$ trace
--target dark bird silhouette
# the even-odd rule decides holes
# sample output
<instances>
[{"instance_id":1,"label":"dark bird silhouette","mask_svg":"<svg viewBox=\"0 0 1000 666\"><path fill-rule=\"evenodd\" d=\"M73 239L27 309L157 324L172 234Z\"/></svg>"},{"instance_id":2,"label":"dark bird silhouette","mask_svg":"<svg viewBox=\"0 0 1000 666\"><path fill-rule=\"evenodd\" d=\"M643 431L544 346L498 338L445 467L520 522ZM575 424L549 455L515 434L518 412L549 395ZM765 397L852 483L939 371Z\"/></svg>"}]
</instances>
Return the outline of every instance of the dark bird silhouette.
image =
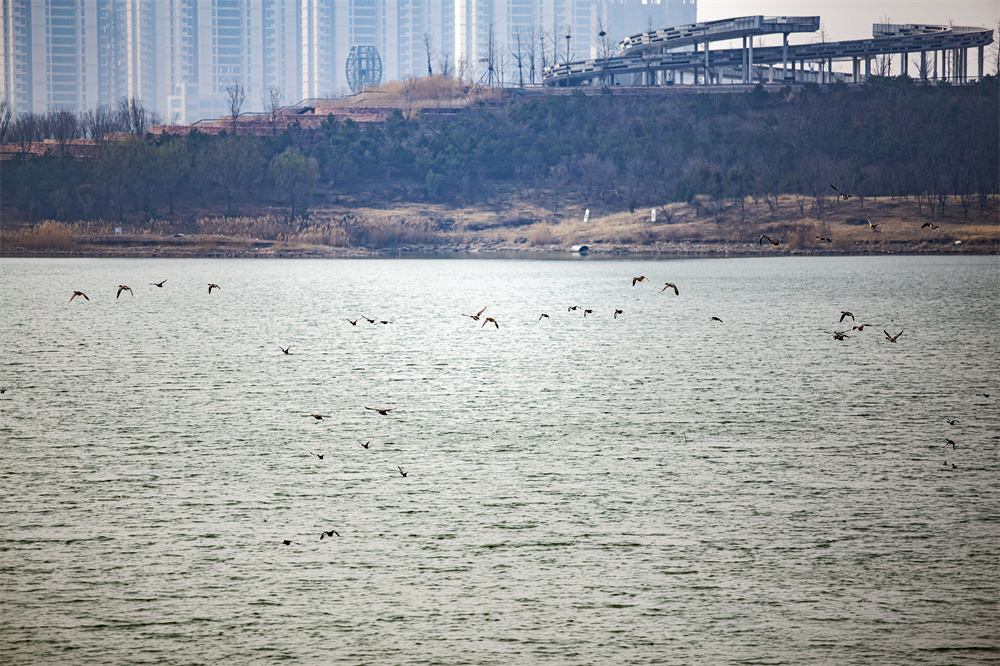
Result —
<instances>
[{"instance_id":1,"label":"dark bird silhouette","mask_svg":"<svg viewBox=\"0 0 1000 666\"><path fill-rule=\"evenodd\" d=\"M865 326L869 326L872 324L864 323L859 325L853 326L852 330L864 331Z\"/></svg>"},{"instance_id":2,"label":"dark bird silhouette","mask_svg":"<svg viewBox=\"0 0 1000 666\"><path fill-rule=\"evenodd\" d=\"M623 311L619 309L615 309L613 318L616 319L618 315L623 314Z\"/></svg>"},{"instance_id":3,"label":"dark bird silhouette","mask_svg":"<svg viewBox=\"0 0 1000 666\"><path fill-rule=\"evenodd\" d=\"M373 438L371 439L367 441L369 442L360 442L361 446L365 449L369 449L370 445L373 440Z\"/></svg>"},{"instance_id":4,"label":"dark bird silhouette","mask_svg":"<svg viewBox=\"0 0 1000 666\"><path fill-rule=\"evenodd\" d=\"M541 321L543 318L548 319L550 318L548 314L542 313L539 318L538 320Z\"/></svg>"},{"instance_id":5,"label":"dark bird silhouette","mask_svg":"<svg viewBox=\"0 0 1000 666\"><path fill-rule=\"evenodd\" d=\"M84 299L89 301L89 299L86 295L86 294L81 291L74 291L73 294L70 299L70 303L77 296L82 296Z\"/></svg>"},{"instance_id":6,"label":"dark bird silhouette","mask_svg":"<svg viewBox=\"0 0 1000 666\"><path fill-rule=\"evenodd\" d=\"M362 318L369 322L371 324L375 324L375 320L367 317L367 316L362 315Z\"/></svg>"},{"instance_id":7,"label":"dark bird silhouette","mask_svg":"<svg viewBox=\"0 0 1000 666\"><path fill-rule=\"evenodd\" d=\"M593 313L593 310L591 309L585 309L583 312L583 316L586 317L588 313Z\"/></svg>"},{"instance_id":8,"label":"dark bird silhouette","mask_svg":"<svg viewBox=\"0 0 1000 666\"><path fill-rule=\"evenodd\" d=\"M312 453L312 455L314 455L318 457L318 458L322 460L325 456L327 454L322 454Z\"/></svg>"},{"instance_id":9,"label":"dark bird silhouette","mask_svg":"<svg viewBox=\"0 0 1000 666\"><path fill-rule=\"evenodd\" d=\"M289 345L287 348L283 348L279 346L279 350L280 348L282 352L287 355L291 355L290 354L289 350L291 349L293 345Z\"/></svg>"},{"instance_id":10,"label":"dark bird silhouette","mask_svg":"<svg viewBox=\"0 0 1000 666\"><path fill-rule=\"evenodd\" d=\"M725 323L721 319L715 316L712 316L709 321L717 321L721 323Z\"/></svg>"},{"instance_id":11,"label":"dark bird silhouette","mask_svg":"<svg viewBox=\"0 0 1000 666\"><path fill-rule=\"evenodd\" d=\"M633 285L634 287L637 282L647 281L647 279L644 275L637 277L633 277L632 282L632 287Z\"/></svg>"},{"instance_id":12,"label":"dark bird silhouette","mask_svg":"<svg viewBox=\"0 0 1000 666\"><path fill-rule=\"evenodd\" d=\"M849 331L835 331L831 333L836 340L842 341L849 337L849 336L845 334Z\"/></svg>"},{"instance_id":13,"label":"dark bird silhouette","mask_svg":"<svg viewBox=\"0 0 1000 666\"><path fill-rule=\"evenodd\" d=\"M840 322L842 323L845 318L849 316L850 318L851 316L852 321L856 321L855 320L854 314L848 311L842 311L841 313L841 317L839 321Z\"/></svg>"},{"instance_id":14,"label":"dark bird silhouette","mask_svg":"<svg viewBox=\"0 0 1000 666\"><path fill-rule=\"evenodd\" d=\"M302 545L298 542L294 542L290 540L283 540L281 545L288 546L293 544L293 543L297 545Z\"/></svg>"},{"instance_id":15,"label":"dark bird silhouette","mask_svg":"<svg viewBox=\"0 0 1000 666\"><path fill-rule=\"evenodd\" d=\"M358 318L354 320L347 319L347 320L351 325L356 326L358 322L362 318Z\"/></svg>"},{"instance_id":16,"label":"dark bird silhouette","mask_svg":"<svg viewBox=\"0 0 1000 666\"><path fill-rule=\"evenodd\" d=\"M336 530L332 529L321 533L320 540L323 540L327 536L331 537L335 536L340 537L339 533Z\"/></svg>"},{"instance_id":17,"label":"dark bird silhouette","mask_svg":"<svg viewBox=\"0 0 1000 666\"><path fill-rule=\"evenodd\" d=\"M389 411L395 410L397 408L374 408L365 406L365 409L368 410L375 411L382 415L387 415Z\"/></svg>"},{"instance_id":18,"label":"dark bird silhouette","mask_svg":"<svg viewBox=\"0 0 1000 666\"><path fill-rule=\"evenodd\" d=\"M164 280L158 283L148 283L152 286L156 286L160 288L162 288L167 279L164 279Z\"/></svg>"},{"instance_id":19,"label":"dark bird silhouette","mask_svg":"<svg viewBox=\"0 0 1000 666\"><path fill-rule=\"evenodd\" d=\"M949 419L945 421L950 425L954 426L958 424L957 420L953 419Z\"/></svg>"},{"instance_id":20,"label":"dark bird silhouette","mask_svg":"<svg viewBox=\"0 0 1000 666\"><path fill-rule=\"evenodd\" d=\"M929 228L933 230L937 230L939 227L929 222L925 222L920 228L922 229L925 228Z\"/></svg>"},{"instance_id":21,"label":"dark bird silhouette","mask_svg":"<svg viewBox=\"0 0 1000 666\"><path fill-rule=\"evenodd\" d=\"M866 216L866 220L871 230L876 231L878 231L877 227L880 226L885 223L872 223L870 219Z\"/></svg>"},{"instance_id":22,"label":"dark bird silhouette","mask_svg":"<svg viewBox=\"0 0 1000 666\"><path fill-rule=\"evenodd\" d=\"M211 294L213 288L220 289L222 289L218 285L214 283L210 283L208 286L208 293Z\"/></svg>"},{"instance_id":23,"label":"dark bird silhouette","mask_svg":"<svg viewBox=\"0 0 1000 666\"><path fill-rule=\"evenodd\" d=\"M832 239L824 236L816 236L816 240L819 240L825 242L832 243Z\"/></svg>"},{"instance_id":24,"label":"dark bird silhouette","mask_svg":"<svg viewBox=\"0 0 1000 666\"><path fill-rule=\"evenodd\" d=\"M498 323L494 318L490 317L486 317L482 324L481 328L488 324L492 322L498 330L499 326Z\"/></svg>"},{"instance_id":25,"label":"dark bird silhouette","mask_svg":"<svg viewBox=\"0 0 1000 666\"><path fill-rule=\"evenodd\" d=\"M895 336L889 335L887 331L883 331L888 340L893 343L897 342L898 337L904 332L902 330L897 334Z\"/></svg>"},{"instance_id":26,"label":"dark bird silhouette","mask_svg":"<svg viewBox=\"0 0 1000 666\"><path fill-rule=\"evenodd\" d=\"M568 311L574 311L580 309L580 306L570 306L572 307L568 307Z\"/></svg>"},{"instance_id":27,"label":"dark bird silhouette","mask_svg":"<svg viewBox=\"0 0 1000 666\"><path fill-rule=\"evenodd\" d=\"M463 314L463 316L466 316L471 318L475 321L479 321L481 316L485 310L488 306L484 307L480 311L473 315L469 315Z\"/></svg>"},{"instance_id":28,"label":"dark bird silhouette","mask_svg":"<svg viewBox=\"0 0 1000 666\"><path fill-rule=\"evenodd\" d=\"M119 285L117 290L116 299L119 297L122 291L128 291L134 298L134 294L129 286L125 285Z\"/></svg>"},{"instance_id":29,"label":"dark bird silhouette","mask_svg":"<svg viewBox=\"0 0 1000 666\"><path fill-rule=\"evenodd\" d=\"M679 295L679 290L677 286L673 283L667 282L661 291L661 293L666 290L670 288L674 289L675 295Z\"/></svg>"},{"instance_id":30,"label":"dark bird silhouette","mask_svg":"<svg viewBox=\"0 0 1000 666\"><path fill-rule=\"evenodd\" d=\"M831 183L831 188L833 188L840 196L843 200L848 200L852 195L843 192L833 185Z\"/></svg>"},{"instance_id":31,"label":"dark bird silhouette","mask_svg":"<svg viewBox=\"0 0 1000 666\"><path fill-rule=\"evenodd\" d=\"M770 236L766 235L760 235L759 240L759 244L763 243L764 239L767 239L769 243L777 247L785 237L787 233L775 241Z\"/></svg>"},{"instance_id":32,"label":"dark bird silhouette","mask_svg":"<svg viewBox=\"0 0 1000 666\"><path fill-rule=\"evenodd\" d=\"M981 395L982 397L989 398L991 394L983 393L979 394L975 394L977 395Z\"/></svg>"},{"instance_id":33,"label":"dark bird silhouette","mask_svg":"<svg viewBox=\"0 0 1000 666\"><path fill-rule=\"evenodd\" d=\"M957 450L957 448L956 444L953 440L947 439L946 438L946 443L943 448L947 448L949 445L952 446L953 450Z\"/></svg>"},{"instance_id":34,"label":"dark bird silhouette","mask_svg":"<svg viewBox=\"0 0 1000 666\"><path fill-rule=\"evenodd\" d=\"M408 476L408 472L406 472L401 469L401 467L397 466L400 472L403 477L407 477Z\"/></svg>"},{"instance_id":35,"label":"dark bird silhouette","mask_svg":"<svg viewBox=\"0 0 1000 666\"><path fill-rule=\"evenodd\" d=\"M385 325L392 324L395 322L384 320L382 320L377 323Z\"/></svg>"},{"instance_id":36,"label":"dark bird silhouette","mask_svg":"<svg viewBox=\"0 0 1000 666\"><path fill-rule=\"evenodd\" d=\"M303 416L310 416L316 419L317 420L321 420L325 418L331 418L327 415L323 415L312 413Z\"/></svg>"}]
</instances>

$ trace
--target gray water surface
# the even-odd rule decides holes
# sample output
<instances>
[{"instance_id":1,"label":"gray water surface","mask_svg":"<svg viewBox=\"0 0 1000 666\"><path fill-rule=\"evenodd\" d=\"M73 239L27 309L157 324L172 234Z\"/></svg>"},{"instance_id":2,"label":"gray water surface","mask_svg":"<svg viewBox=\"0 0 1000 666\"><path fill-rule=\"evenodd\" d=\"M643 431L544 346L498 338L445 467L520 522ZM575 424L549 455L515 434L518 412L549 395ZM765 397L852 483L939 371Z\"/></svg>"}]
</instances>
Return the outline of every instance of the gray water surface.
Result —
<instances>
[{"instance_id":1,"label":"gray water surface","mask_svg":"<svg viewBox=\"0 0 1000 666\"><path fill-rule=\"evenodd\" d=\"M997 258L948 256L661 261L237 260L0 260L0 498L0 663L13 664L375 663L380 664L720 664L973 664L1000 660L1000 345L1000 265ZM834 341L843 309L871 326ZM485 306L500 328L463 316ZM362 315L393 324L347 323ZM386 417L364 407L394 407Z\"/></svg>"}]
</instances>

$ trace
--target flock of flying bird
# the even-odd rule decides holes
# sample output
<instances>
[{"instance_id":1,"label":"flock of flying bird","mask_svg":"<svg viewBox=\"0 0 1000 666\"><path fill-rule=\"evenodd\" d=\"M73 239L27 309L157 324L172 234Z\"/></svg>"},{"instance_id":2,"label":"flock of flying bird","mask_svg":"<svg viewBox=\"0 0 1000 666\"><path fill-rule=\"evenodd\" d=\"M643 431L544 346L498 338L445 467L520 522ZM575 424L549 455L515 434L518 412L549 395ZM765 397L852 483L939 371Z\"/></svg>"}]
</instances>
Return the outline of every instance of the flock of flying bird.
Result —
<instances>
[{"instance_id":1,"label":"flock of flying bird","mask_svg":"<svg viewBox=\"0 0 1000 666\"><path fill-rule=\"evenodd\" d=\"M780 245L787 235L787 233L775 240L770 235L764 234L759 235L759 246L766 240L774 246ZM875 232L879 232L878 227L883 226L885 222L873 223L866 214L865 218L868 224L869 229ZM842 200L849 200L853 195L845 193L832 184L830 185L839 195ZM925 222L920 229L929 228L933 230L938 230L938 226L929 222ZM815 236L816 240L828 243L832 243L833 239L826 236Z\"/></svg>"},{"instance_id":2,"label":"flock of flying bird","mask_svg":"<svg viewBox=\"0 0 1000 666\"><path fill-rule=\"evenodd\" d=\"M833 339L843 341L854 331L862 331L871 324L866 323L856 324L855 316L851 311L843 310L840 314L839 322L843 323L847 318L851 318L852 328L839 331L832 331ZM483 316L488 306L473 314L461 314L477 322L482 321L480 328L493 324L499 330L499 322L493 317ZM364 315L353 320L346 319L352 326L356 326L362 319L373 325L386 325L394 323L388 320L377 320ZM396 407L369 407L364 408L387 417ZM679 296L680 292L678 286L671 282L666 282L659 293L671 290ZM127 285L117 285L116 300L125 291L134 297L131 287ZM895 344L904 331L892 335L887 330L883 330L886 340ZM594 310L574 305L567 308L568 312L582 310L584 318ZM319 537L322 541L325 537L341 536L335 529L322 531ZM651 281L644 275L632 277L632 287L639 283ZM70 296L71 303L78 295L89 302L89 298L83 291L75 290ZM328 415L313 413L303 415L318 420L330 418ZM775 241L766 235L761 235L761 244L765 238L774 245L780 244L784 236ZM368 450L374 439L373 438L366 441L360 441L361 447ZM950 446L957 451L957 445L952 439L946 439L945 449ZM218 284L208 283L208 293L211 294L213 289L222 289ZM278 347L284 355L290 355L291 345L284 347ZM401 477L408 477L409 472L397 465ZM148 284L163 289L166 280ZM846 200L852 196L842 192L834 186L830 185ZM623 314L623 310L614 308L613 315L614 319ZM300 543L286 539L280 544L286 546ZM542 312L537 320L550 319L549 314ZM721 318L713 315L708 321L724 322ZM957 420L949 418L948 423L953 426L957 425ZM878 224L874 224L869 221L870 228L877 231ZM312 453L322 460L326 454ZM989 398L989 393L976 394ZM937 227L928 223L923 226ZM957 468L953 462L950 468ZM947 459L943 465L948 466ZM830 241L826 237L821 240ZM6 390L0 388L0 393Z\"/></svg>"}]
</instances>

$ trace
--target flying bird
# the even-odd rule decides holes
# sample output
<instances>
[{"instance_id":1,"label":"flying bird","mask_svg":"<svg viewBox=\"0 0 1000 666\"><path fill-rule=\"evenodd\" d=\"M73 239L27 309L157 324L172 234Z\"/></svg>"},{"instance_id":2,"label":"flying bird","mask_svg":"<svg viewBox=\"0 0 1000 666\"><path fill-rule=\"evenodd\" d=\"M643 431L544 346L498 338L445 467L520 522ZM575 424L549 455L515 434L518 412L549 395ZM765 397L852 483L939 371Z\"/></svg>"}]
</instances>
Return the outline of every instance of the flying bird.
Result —
<instances>
[{"instance_id":1,"label":"flying bird","mask_svg":"<svg viewBox=\"0 0 1000 666\"><path fill-rule=\"evenodd\" d=\"M852 195L843 192L833 185L831 183L831 186L840 196L843 200L848 200Z\"/></svg>"},{"instance_id":2,"label":"flying bird","mask_svg":"<svg viewBox=\"0 0 1000 666\"><path fill-rule=\"evenodd\" d=\"M164 280L158 283L148 283L152 286L156 286L160 288L162 288L167 279L164 279Z\"/></svg>"},{"instance_id":3,"label":"flying bird","mask_svg":"<svg viewBox=\"0 0 1000 666\"><path fill-rule=\"evenodd\" d=\"M666 290L672 287L675 292L675 295L679 295L679 291L677 286L673 283L667 282L661 291L661 293Z\"/></svg>"},{"instance_id":4,"label":"flying bird","mask_svg":"<svg viewBox=\"0 0 1000 666\"><path fill-rule=\"evenodd\" d=\"M336 530L332 529L321 533L320 540L323 540L327 536L331 537L335 536L340 537L339 533Z\"/></svg>"},{"instance_id":5,"label":"flying bird","mask_svg":"<svg viewBox=\"0 0 1000 666\"><path fill-rule=\"evenodd\" d=\"M282 352L287 355L291 355L290 354L289 350L291 349L293 345L290 345L286 348L282 348L279 344L279 350L280 348Z\"/></svg>"},{"instance_id":6,"label":"flying bird","mask_svg":"<svg viewBox=\"0 0 1000 666\"><path fill-rule=\"evenodd\" d=\"M872 223L870 219L866 216L866 220L871 230L876 231L878 231L877 227L880 226L885 223Z\"/></svg>"},{"instance_id":7,"label":"flying bird","mask_svg":"<svg viewBox=\"0 0 1000 666\"><path fill-rule=\"evenodd\" d=\"M312 455L314 455L318 457L318 458L322 460L325 456L327 454L322 454L312 453Z\"/></svg>"},{"instance_id":8,"label":"flying bird","mask_svg":"<svg viewBox=\"0 0 1000 666\"><path fill-rule=\"evenodd\" d=\"M953 426L958 424L956 423L958 423L956 419L949 419L945 421L948 423L948 424Z\"/></svg>"},{"instance_id":9,"label":"flying bird","mask_svg":"<svg viewBox=\"0 0 1000 666\"><path fill-rule=\"evenodd\" d=\"M937 230L939 227L929 222L925 222L920 228L922 229L925 228L929 228L933 230Z\"/></svg>"},{"instance_id":10,"label":"flying bird","mask_svg":"<svg viewBox=\"0 0 1000 666\"><path fill-rule=\"evenodd\" d=\"M379 323L385 325L389 324L393 324L395 322L384 320L382 320L377 323Z\"/></svg>"},{"instance_id":11,"label":"flying bird","mask_svg":"<svg viewBox=\"0 0 1000 666\"><path fill-rule=\"evenodd\" d=\"M361 446L365 449L369 449L370 445L374 438L371 439L367 441L369 442L360 442Z\"/></svg>"},{"instance_id":12,"label":"flying bird","mask_svg":"<svg viewBox=\"0 0 1000 666\"><path fill-rule=\"evenodd\" d=\"M303 416L310 416L317 420L321 420L325 418L331 418L327 415L323 415L312 413Z\"/></svg>"},{"instance_id":13,"label":"flying bird","mask_svg":"<svg viewBox=\"0 0 1000 666\"><path fill-rule=\"evenodd\" d=\"M473 315L469 315L463 314L463 316L466 316L471 318L475 321L479 321L480 318L483 313L488 306L484 307L480 311Z\"/></svg>"},{"instance_id":14,"label":"flying bird","mask_svg":"<svg viewBox=\"0 0 1000 666\"><path fill-rule=\"evenodd\" d=\"M853 326L852 330L864 331L865 326L870 326L871 324L864 323L860 325Z\"/></svg>"},{"instance_id":15,"label":"flying bird","mask_svg":"<svg viewBox=\"0 0 1000 666\"><path fill-rule=\"evenodd\" d=\"M824 236L816 236L816 240L819 240L825 242L832 243L832 239L829 238Z\"/></svg>"},{"instance_id":16,"label":"flying bird","mask_svg":"<svg viewBox=\"0 0 1000 666\"><path fill-rule=\"evenodd\" d=\"M398 468L400 472L403 477L407 477L408 476L408 472L403 471L401 468L402 467L397 466L397 470Z\"/></svg>"},{"instance_id":17,"label":"flying bird","mask_svg":"<svg viewBox=\"0 0 1000 666\"><path fill-rule=\"evenodd\" d=\"M586 317L588 313L593 313L593 310L591 309L585 309L583 312L583 316Z\"/></svg>"},{"instance_id":18,"label":"flying bird","mask_svg":"<svg viewBox=\"0 0 1000 666\"><path fill-rule=\"evenodd\" d=\"M365 409L375 411L382 415L387 415L389 411L392 411L397 408L374 408L365 406Z\"/></svg>"},{"instance_id":19,"label":"flying bird","mask_svg":"<svg viewBox=\"0 0 1000 666\"><path fill-rule=\"evenodd\" d=\"M957 448L956 444L953 440L949 439L946 438L946 443L943 448L947 448L948 445L952 446L953 450L957 450Z\"/></svg>"},{"instance_id":20,"label":"flying bird","mask_svg":"<svg viewBox=\"0 0 1000 666\"><path fill-rule=\"evenodd\" d=\"M580 306L570 306L572 307L568 307L568 311L574 311L580 309Z\"/></svg>"},{"instance_id":21,"label":"flying bird","mask_svg":"<svg viewBox=\"0 0 1000 666\"><path fill-rule=\"evenodd\" d=\"M785 237L787 233L781 237L777 240L773 240L770 236L766 235L760 235L759 240L759 244L763 243L764 239L767 239L769 243L773 245L778 246Z\"/></svg>"},{"instance_id":22,"label":"flying bird","mask_svg":"<svg viewBox=\"0 0 1000 666\"><path fill-rule=\"evenodd\" d=\"M615 309L614 312L614 317L612 318L616 319L619 314L623 314L623 311L619 309Z\"/></svg>"},{"instance_id":23,"label":"flying bird","mask_svg":"<svg viewBox=\"0 0 1000 666\"><path fill-rule=\"evenodd\" d=\"M218 285L214 283L210 283L209 285L208 283L208 293L211 294L213 288L220 289L222 289Z\"/></svg>"},{"instance_id":24,"label":"flying bird","mask_svg":"<svg viewBox=\"0 0 1000 666\"><path fill-rule=\"evenodd\" d=\"M839 321L842 322L847 316L851 317L852 321L855 321L855 318L852 312L846 311L841 311L841 317Z\"/></svg>"},{"instance_id":25,"label":"flying bird","mask_svg":"<svg viewBox=\"0 0 1000 666\"><path fill-rule=\"evenodd\" d=\"M369 322L371 324L375 324L375 320L367 317L367 316L362 315L362 318Z\"/></svg>"},{"instance_id":26,"label":"flying bird","mask_svg":"<svg viewBox=\"0 0 1000 666\"><path fill-rule=\"evenodd\" d=\"M725 323L721 319L715 316L712 316L709 321L718 321L721 323Z\"/></svg>"},{"instance_id":27,"label":"flying bird","mask_svg":"<svg viewBox=\"0 0 1000 666\"><path fill-rule=\"evenodd\" d=\"M127 291L131 294L130 295L134 296L134 294L129 286L125 285L119 285L117 290L116 299L119 297L122 291Z\"/></svg>"},{"instance_id":28,"label":"flying bird","mask_svg":"<svg viewBox=\"0 0 1000 666\"><path fill-rule=\"evenodd\" d=\"M647 279L644 275L637 277L633 277L632 282L632 287L633 285L634 287L637 282L647 281Z\"/></svg>"},{"instance_id":29,"label":"flying bird","mask_svg":"<svg viewBox=\"0 0 1000 666\"><path fill-rule=\"evenodd\" d=\"M539 318L538 321L541 321L543 318L548 319L550 318L548 314L542 313Z\"/></svg>"},{"instance_id":30,"label":"flying bird","mask_svg":"<svg viewBox=\"0 0 1000 666\"><path fill-rule=\"evenodd\" d=\"M490 317L486 317L482 324L481 328L491 322L492 322L498 330L499 326L497 322L494 318Z\"/></svg>"},{"instance_id":31,"label":"flying bird","mask_svg":"<svg viewBox=\"0 0 1000 666\"><path fill-rule=\"evenodd\" d=\"M849 337L849 336L845 334L849 331L836 331L832 332L833 338L836 340L842 341Z\"/></svg>"},{"instance_id":32,"label":"flying bird","mask_svg":"<svg viewBox=\"0 0 1000 666\"><path fill-rule=\"evenodd\" d=\"M347 320L351 325L356 326L358 322L362 318L358 318L354 320L347 319Z\"/></svg>"},{"instance_id":33,"label":"flying bird","mask_svg":"<svg viewBox=\"0 0 1000 666\"><path fill-rule=\"evenodd\" d=\"M894 336L890 335L886 330L883 331L886 337L890 342L894 343L896 342L898 338L903 332L902 330L897 334Z\"/></svg>"},{"instance_id":34,"label":"flying bird","mask_svg":"<svg viewBox=\"0 0 1000 666\"><path fill-rule=\"evenodd\" d=\"M975 395L980 396L987 398L989 398L991 394L983 393Z\"/></svg>"},{"instance_id":35,"label":"flying bird","mask_svg":"<svg viewBox=\"0 0 1000 666\"><path fill-rule=\"evenodd\" d=\"M73 294L70 299L70 303L77 296L82 296L84 299L89 301L89 299L86 295L86 294L81 291L74 291Z\"/></svg>"}]
</instances>

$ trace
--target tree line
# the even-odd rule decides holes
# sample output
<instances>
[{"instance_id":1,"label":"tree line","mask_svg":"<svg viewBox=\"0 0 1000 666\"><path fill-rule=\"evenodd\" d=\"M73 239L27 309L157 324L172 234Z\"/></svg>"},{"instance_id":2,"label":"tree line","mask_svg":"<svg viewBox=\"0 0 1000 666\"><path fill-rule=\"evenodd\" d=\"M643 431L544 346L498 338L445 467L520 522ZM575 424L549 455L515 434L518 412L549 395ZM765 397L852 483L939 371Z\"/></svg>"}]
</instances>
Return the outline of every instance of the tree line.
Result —
<instances>
[{"instance_id":1,"label":"tree line","mask_svg":"<svg viewBox=\"0 0 1000 666\"><path fill-rule=\"evenodd\" d=\"M716 215L739 215L750 202L775 208L779 195L790 194L820 216L831 194L830 183L859 197L914 196L933 210L953 196L966 208L985 203L1000 190L1000 126L997 78L989 77L967 86L923 85L905 77L877 78L857 90L842 83L769 92L760 86L748 93L619 95L607 88L597 95L574 94L524 98L466 108L453 115L393 113L385 123L365 126L328 117L316 132L294 126L269 136L189 134L185 137L139 133L107 143L93 160L77 160L61 154L43 157L17 156L2 163L3 203L27 219L78 219L236 214L245 208L281 207L292 216L305 212L311 197L349 195L384 205L394 200L476 204L513 192L546 201L554 210L571 197L578 202L620 209L696 200Z\"/></svg>"}]
</instances>

